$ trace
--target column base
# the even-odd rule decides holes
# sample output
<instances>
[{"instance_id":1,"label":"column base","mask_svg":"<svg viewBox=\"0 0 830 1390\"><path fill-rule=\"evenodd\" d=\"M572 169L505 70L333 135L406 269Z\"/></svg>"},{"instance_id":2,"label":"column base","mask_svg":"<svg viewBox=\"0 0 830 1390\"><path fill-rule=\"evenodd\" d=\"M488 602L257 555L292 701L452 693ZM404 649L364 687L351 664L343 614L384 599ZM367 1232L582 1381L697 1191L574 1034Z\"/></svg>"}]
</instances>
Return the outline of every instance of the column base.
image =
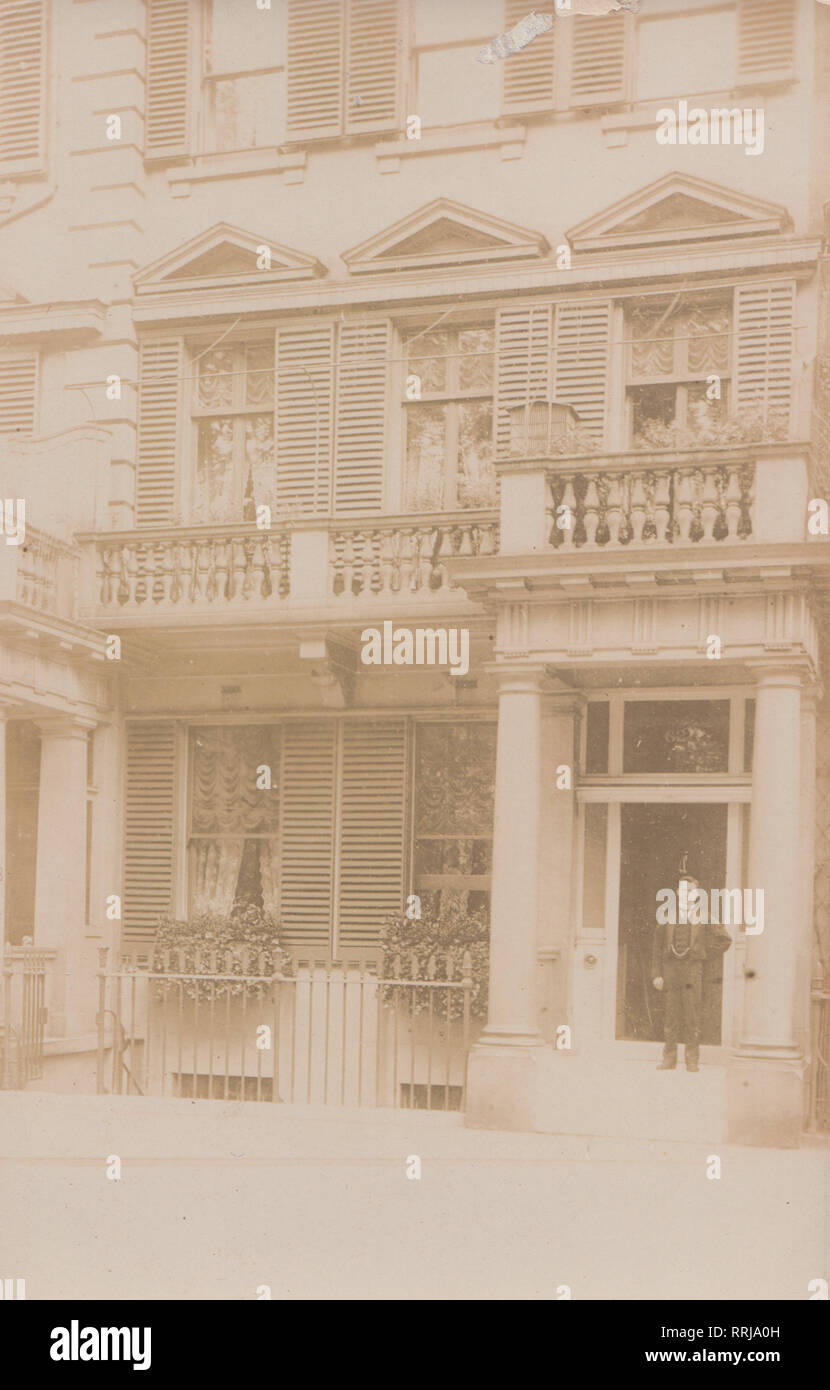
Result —
<instances>
[{"instance_id":1,"label":"column base","mask_svg":"<svg viewBox=\"0 0 830 1390\"><path fill-rule=\"evenodd\" d=\"M547 1049L540 1035L489 1035L485 1033L471 1051L468 1061L465 1118L466 1127L500 1130L536 1131L537 1115L540 1063Z\"/></svg>"},{"instance_id":2,"label":"column base","mask_svg":"<svg viewBox=\"0 0 830 1390\"><path fill-rule=\"evenodd\" d=\"M804 1121L804 1090L806 1067L804 1059L798 1056L780 1056L747 1053L733 1055L727 1071L726 1141L730 1143L788 1148L799 1147Z\"/></svg>"}]
</instances>

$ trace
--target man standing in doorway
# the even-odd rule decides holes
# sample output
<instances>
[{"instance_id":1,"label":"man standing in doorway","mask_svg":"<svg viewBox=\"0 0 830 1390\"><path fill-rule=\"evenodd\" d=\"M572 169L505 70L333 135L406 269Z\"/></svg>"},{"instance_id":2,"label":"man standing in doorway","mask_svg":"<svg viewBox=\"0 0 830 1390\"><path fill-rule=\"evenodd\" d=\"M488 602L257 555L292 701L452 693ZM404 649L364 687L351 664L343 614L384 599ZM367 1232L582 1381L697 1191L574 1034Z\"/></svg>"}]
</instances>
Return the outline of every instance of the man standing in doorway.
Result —
<instances>
[{"instance_id":1,"label":"man standing in doorway","mask_svg":"<svg viewBox=\"0 0 830 1390\"><path fill-rule=\"evenodd\" d=\"M658 1070L676 1069L678 1042L684 1042L686 1070L692 1072L699 1072L699 1059L704 961L729 949L732 939L723 926L702 924L701 919L698 879L685 872L685 856L679 884L677 920L658 925L655 930L652 959L652 981L655 988L664 992L664 1050Z\"/></svg>"}]
</instances>

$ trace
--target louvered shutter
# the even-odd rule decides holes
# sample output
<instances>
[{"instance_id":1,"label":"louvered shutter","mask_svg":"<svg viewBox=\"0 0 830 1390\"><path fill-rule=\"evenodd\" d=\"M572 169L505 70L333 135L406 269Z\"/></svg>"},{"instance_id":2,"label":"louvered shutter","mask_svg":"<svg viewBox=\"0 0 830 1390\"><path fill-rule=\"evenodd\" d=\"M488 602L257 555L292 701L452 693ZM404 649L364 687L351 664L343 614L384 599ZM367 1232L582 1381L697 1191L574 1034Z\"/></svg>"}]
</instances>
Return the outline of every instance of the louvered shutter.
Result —
<instances>
[{"instance_id":1,"label":"louvered shutter","mask_svg":"<svg viewBox=\"0 0 830 1390\"><path fill-rule=\"evenodd\" d=\"M180 339L167 339L159 341L143 343L140 350L140 364L136 498L136 520L138 525L163 524L170 521L175 504L179 411L182 369L182 347Z\"/></svg>"},{"instance_id":2,"label":"louvered shutter","mask_svg":"<svg viewBox=\"0 0 830 1390\"><path fill-rule=\"evenodd\" d=\"M737 411L758 410L766 416L771 414L788 423L791 410L795 288L792 282L783 281L775 284L739 286L736 291L735 321L736 325L735 402Z\"/></svg>"},{"instance_id":3,"label":"louvered shutter","mask_svg":"<svg viewBox=\"0 0 830 1390\"><path fill-rule=\"evenodd\" d=\"M127 723L124 867L123 934L125 944L153 940L159 916L170 912L173 903L176 806L176 771L175 726L170 723Z\"/></svg>"},{"instance_id":4,"label":"louvered shutter","mask_svg":"<svg viewBox=\"0 0 830 1390\"><path fill-rule=\"evenodd\" d=\"M4 161L40 162L44 155L45 103L45 71L46 21L44 0L0 0L0 170Z\"/></svg>"},{"instance_id":5,"label":"louvered shutter","mask_svg":"<svg viewBox=\"0 0 830 1390\"><path fill-rule=\"evenodd\" d=\"M496 344L497 366L496 405L494 425L496 452L501 458L511 453L513 427L509 411L515 407L528 405L534 401L549 401L552 397L552 308L550 304L536 304L500 309L497 320Z\"/></svg>"},{"instance_id":6,"label":"louvered shutter","mask_svg":"<svg viewBox=\"0 0 830 1390\"><path fill-rule=\"evenodd\" d=\"M347 21L346 78L346 134L387 130L399 124L399 18L402 13L402 0L348 0Z\"/></svg>"},{"instance_id":7,"label":"louvered shutter","mask_svg":"<svg viewBox=\"0 0 830 1390\"><path fill-rule=\"evenodd\" d=\"M172 157L188 153L189 147L190 24L196 18L190 9L189 0L150 0L147 33L147 78L145 116L145 155L153 158Z\"/></svg>"},{"instance_id":8,"label":"louvered shutter","mask_svg":"<svg viewBox=\"0 0 830 1390\"><path fill-rule=\"evenodd\" d=\"M287 95L286 126L288 139L322 138L342 134L345 16L343 0L288 0L287 35Z\"/></svg>"},{"instance_id":9,"label":"louvered shutter","mask_svg":"<svg viewBox=\"0 0 830 1390\"><path fill-rule=\"evenodd\" d=\"M796 0L738 0L738 73L737 80L740 85L751 85L758 82L783 81L794 78L796 33Z\"/></svg>"},{"instance_id":10,"label":"louvered shutter","mask_svg":"<svg viewBox=\"0 0 830 1390\"><path fill-rule=\"evenodd\" d=\"M327 947L330 940L333 906L335 814L336 727L333 721L286 724L283 734L281 794L280 871L280 915L284 937L292 948Z\"/></svg>"},{"instance_id":11,"label":"louvered shutter","mask_svg":"<svg viewBox=\"0 0 830 1390\"><path fill-rule=\"evenodd\" d=\"M334 355L334 325L278 329L276 340L276 415L277 501L279 507L304 513L326 512L330 504L333 417Z\"/></svg>"},{"instance_id":12,"label":"louvered shutter","mask_svg":"<svg viewBox=\"0 0 830 1390\"><path fill-rule=\"evenodd\" d=\"M558 305L556 310L554 364L554 399L572 406L579 416L580 424L600 439L604 438L607 407L608 369L611 315L611 301L583 301Z\"/></svg>"},{"instance_id":13,"label":"louvered shutter","mask_svg":"<svg viewBox=\"0 0 830 1390\"><path fill-rule=\"evenodd\" d=\"M34 431L38 358L34 352L0 354L0 435L30 436Z\"/></svg>"},{"instance_id":14,"label":"louvered shutter","mask_svg":"<svg viewBox=\"0 0 830 1390\"><path fill-rule=\"evenodd\" d=\"M344 514L380 511L383 501L386 414L387 410L387 370L390 330L388 322L360 325L346 324L341 327L338 349L334 512Z\"/></svg>"},{"instance_id":15,"label":"louvered shutter","mask_svg":"<svg viewBox=\"0 0 830 1390\"><path fill-rule=\"evenodd\" d=\"M558 25L555 21L553 28L546 33L538 36L523 50L503 62L503 109L505 114L516 114L550 109L554 102L555 62L555 37ZM504 19L507 32L528 13L526 0L506 0Z\"/></svg>"},{"instance_id":16,"label":"louvered shutter","mask_svg":"<svg viewBox=\"0 0 830 1390\"><path fill-rule=\"evenodd\" d=\"M629 27L626 14L611 14L597 18L576 14L566 21L571 27L571 58L570 103L574 108L609 104L625 100L627 93L626 74Z\"/></svg>"},{"instance_id":17,"label":"louvered shutter","mask_svg":"<svg viewBox=\"0 0 830 1390\"><path fill-rule=\"evenodd\" d=\"M340 805L338 945L345 947L363 947L375 945L382 923L389 915L401 912L404 876L406 777L407 756L406 727L404 720L361 721L347 720L343 723L342 779Z\"/></svg>"}]
</instances>

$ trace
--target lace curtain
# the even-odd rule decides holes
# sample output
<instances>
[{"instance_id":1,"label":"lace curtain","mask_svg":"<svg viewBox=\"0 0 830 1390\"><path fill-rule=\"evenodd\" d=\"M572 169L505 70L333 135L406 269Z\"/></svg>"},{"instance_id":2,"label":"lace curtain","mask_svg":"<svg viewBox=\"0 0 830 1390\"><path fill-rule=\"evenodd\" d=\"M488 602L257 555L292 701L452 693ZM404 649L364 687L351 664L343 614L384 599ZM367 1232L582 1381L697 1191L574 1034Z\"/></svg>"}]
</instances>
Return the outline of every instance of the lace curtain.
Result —
<instances>
[{"instance_id":1,"label":"lace curtain","mask_svg":"<svg viewBox=\"0 0 830 1390\"><path fill-rule=\"evenodd\" d=\"M191 791L191 908L194 913L210 910L227 914L237 897L244 897L276 912L278 904L279 728L268 726L212 727L196 730L192 736ZM270 780L270 788L260 784Z\"/></svg>"}]
</instances>

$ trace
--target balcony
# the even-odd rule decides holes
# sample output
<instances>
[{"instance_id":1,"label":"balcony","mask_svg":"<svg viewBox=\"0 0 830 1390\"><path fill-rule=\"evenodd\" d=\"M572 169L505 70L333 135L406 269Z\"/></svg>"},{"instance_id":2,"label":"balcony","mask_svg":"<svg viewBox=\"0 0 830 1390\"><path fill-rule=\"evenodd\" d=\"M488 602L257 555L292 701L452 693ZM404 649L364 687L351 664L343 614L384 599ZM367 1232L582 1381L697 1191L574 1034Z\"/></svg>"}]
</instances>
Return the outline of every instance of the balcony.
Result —
<instances>
[{"instance_id":1,"label":"balcony","mask_svg":"<svg viewBox=\"0 0 830 1390\"><path fill-rule=\"evenodd\" d=\"M299 611L316 610L331 619L416 606L469 608L465 594L451 580L447 562L452 558L496 555L498 548L498 519L495 511L379 516L344 523L320 518L284 523L263 531L252 525L158 528L82 536L87 567L82 616L87 621L103 620L136 625L168 620L177 626L193 619L214 621L220 613L252 621L295 620Z\"/></svg>"},{"instance_id":2,"label":"balcony","mask_svg":"<svg viewBox=\"0 0 830 1390\"><path fill-rule=\"evenodd\" d=\"M26 523L22 544L0 543L0 598L20 605L47 619L75 620L77 609L80 554L75 548Z\"/></svg>"},{"instance_id":3,"label":"balcony","mask_svg":"<svg viewBox=\"0 0 830 1390\"><path fill-rule=\"evenodd\" d=\"M776 443L693 450L658 450L598 456L542 454L509 458L498 462L502 495L501 555L554 554L562 559L606 555L649 557L676 566L678 553L685 553L692 564L695 553L731 552L773 542L801 543L806 540L808 486L807 445Z\"/></svg>"}]
</instances>

